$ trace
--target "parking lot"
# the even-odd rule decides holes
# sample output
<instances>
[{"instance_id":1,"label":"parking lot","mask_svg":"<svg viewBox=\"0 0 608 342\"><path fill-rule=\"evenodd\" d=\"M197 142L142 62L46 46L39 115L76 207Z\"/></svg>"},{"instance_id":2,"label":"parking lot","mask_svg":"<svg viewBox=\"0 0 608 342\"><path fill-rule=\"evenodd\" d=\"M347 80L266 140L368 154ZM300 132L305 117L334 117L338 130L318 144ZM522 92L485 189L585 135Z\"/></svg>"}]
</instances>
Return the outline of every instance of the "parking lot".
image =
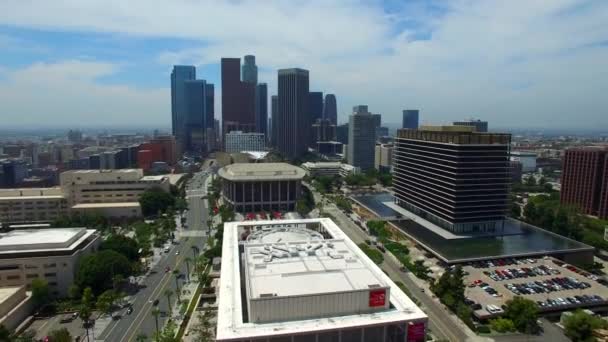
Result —
<instances>
[{"instance_id":1,"label":"parking lot","mask_svg":"<svg viewBox=\"0 0 608 342\"><path fill-rule=\"evenodd\" d=\"M585 307L600 305L608 300L608 287L597 282L597 277L553 258L545 257L546 258L514 259L504 259L472 263L462 268L466 272L465 279L467 302L474 310L479 317L502 313L499 308L515 296L520 296L537 302L541 310L564 310L576 307ZM490 310L487 305L491 305Z\"/></svg>"}]
</instances>

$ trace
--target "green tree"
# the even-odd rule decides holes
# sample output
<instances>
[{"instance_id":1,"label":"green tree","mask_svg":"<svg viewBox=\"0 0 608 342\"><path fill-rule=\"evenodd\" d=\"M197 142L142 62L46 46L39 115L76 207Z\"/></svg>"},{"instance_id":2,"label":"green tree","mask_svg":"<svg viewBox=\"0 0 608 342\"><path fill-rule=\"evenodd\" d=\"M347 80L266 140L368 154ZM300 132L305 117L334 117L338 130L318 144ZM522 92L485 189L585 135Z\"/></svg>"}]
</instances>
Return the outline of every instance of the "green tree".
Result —
<instances>
[{"instance_id":1,"label":"green tree","mask_svg":"<svg viewBox=\"0 0 608 342\"><path fill-rule=\"evenodd\" d=\"M176 288L176 293L178 298L178 302L181 301L181 296L180 294L181 292L179 284L180 273L179 270L175 269L172 272L173 275L175 280Z\"/></svg>"},{"instance_id":2,"label":"green tree","mask_svg":"<svg viewBox=\"0 0 608 342\"><path fill-rule=\"evenodd\" d=\"M299 199L296 203L296 212L302 216L305 217L311 210L311 208L309 207L304 199Z\"/></svg>"},{"instance_id":3,"label":"green tree","mask_svg":"<svg viewBox=\"0 0 608 342\"><path fill-rule=\"evenodd\" d=\"M147 341L148 338L146 334L142 333L141 333L136 336L136 342L143 342Z\"/></svg>"},{"instance_id":4,"label":"green tree","mask_svg":"<svg viewBox=\"0 0 608 342\"><path fill-rule=\"evenodd\" d=\"M54 342L72 342L72 337L70 333L67 328L63 327L63 328L56 330L51 331L49 335L51 336L50 340Z\"/></svg>"},{"instance_id":5,"label":"green tree","mask_svg":"<svg viewBox=\"0 0 608 342\"><path fill-rule=\"evenodd\" d=\"M139 257L139 252L138 254L139 247L137 241L129 237L123 235L113 234L100 244L100 250L112 250L119 253L123 255L132 261L137 261Z\"/></svg>"},{"instance_id":6,"label":"green tree","mask_svg":"<svg viewBox=\"0 0 608 342\"><path fill-rule=\"evenodd\" d=\"M166 289L164 292L165 297L166 295L169 311L170 313L172 308L171 303L171 298L174 293L171 289Z\"/></svg>"},{"instance_id":7,"label":"green tree","mask_svg":"<svg viewBox=\"0 0 608 342\"><path fill-rule=\"evenodd\" d=\"M187 256L184 260L186 264L187 271L186 276L187 274L187 280L189 283L190 279L190 264L193 260L192 258L188 257Z\"/></svg>"},{"instance_id":8,"label":"green tree","mask_svg":"<svg viewBox=\"0 0 608 342\"><path fill-rule=\"evenodd\" d=\"M538 219L538 214L536 206L533 201L529 201L524 207L523 214L526 221L532 223L537 221Z\"/></svg>"},{"instance_id":9,"label":"green tree","mask_svg":"<svg viewBox=\"0 0 608 342\"><path fill-rule=\"evenodd\" d=\"M4 325L0 325L0 341L4 342L5 341L10 342L11 340L11 331L7 329Z\"/></svg>"},{"instance_id":10,"label":"green tree","mask_svg":"<svg viewBox=\"0 0 608 342\"><path fill-rule=\"evenodd\" d=\"M68 289L68 297L73 300L76 300L80 298L81 294L81 290L79 286L75 284L72 284Z\"/></svg>"},{"instance_id":11,"label":"green tree","mask_svg":"<svg viewBox=\"0 0 608 342\"><path fill-rule=\"evenodd\" d=\"M513 321L515 327L518 331L530 334L539 332L539 327L537 323L538 315L538 306L534 301L517 296L506 302L505 317Z\"/></svg>"},{"instance_id":12,"label":"green tree","mask_svg":"<svg viewBox=\"0 0 608 342\"><path fill-rule=\"evenodd\" d=\"M371 221L367 221L366 225L369 230L371 235L378 237L379 241L384 241L388 239L390 237L390 233L388 229L386 227L386 221L380 220L369 220Z\"/></svg>"},{"instance_id":13,"label":"green tree","mask_svg":"<svg viewBox=\"0 0 608 342\"><path fill-rule=\"evenodd\" d=\"M593 336L593 330L608 327L608 323L602 319L588 314L580 310L576 310L571 316L566 318L564 322L565 333L572 341L591 342L596 340Z\"/></svg>"},{"instance_id":14,"label":"green tree","mask_svg":"<svg viewBox=\"0 0 608 342\"><path fill-rule=\"evenodd\" d=\"M50 294L48 282L45 280L40 278L36 278L31 282L32 299L37 306L39 307L43 306L49 302L50 298Z\"/></svg>"},{"instance_id":15,"label":"green tree","mask_svg":"<svg viewBox=\"0 0 608 342\"><path fill-rule=\"evenodd\" d=\"M536 180L534 176L529 176L525 178L525 185L531 187L535 186L537 185Z\"/></svg>"},{"instance_id":16,"label":"green tree","mask_svg":"<svg viewBox=\"0 0 608 342\"><path fill-rule=\"evenodd\" d=\"M567 236L569 232L569 219L567 211L563 208L560 207L557 211L555 217L553 221L553 231L561 235Z\"/></svg>"},{"instance_id":17,"label":"green tree","mask_svg":"<svg viewBox=\"0 0 608 342\"><path fill-rule=\"evenodd\" d=\"M159 309L155 307L153 310L152 308L151 315L154 317L155 321L156 334L155 332L156 339L154 340L158 341L160 336L159 325L159 319L160 311Z\"/></svg>"},{"instance_id":18,"label":"green tree","mask_svg":"<svg viewBox=\"0 0 608 342\"><path fill-rule=\"evenodd\" d=\"M514 218L519 219L521 216L521 208L519 204L514 202L512 202L510 208L510 216Z\"/></svg>"},{"instance_id":19,"label":"green tree","mask_svg":"<svg viewBox=\"0 0 608 342\"><path fill-rule=\"evenodd\" d=\"M96 304L97 309L104 313L105 314L110 314L112 310L112 308L117 297L117 296L114 290L107 290L98 296Z\"/></svg>"},{"instance_id":20,"label":"green tree","mask_svg":"<svg viewBox=\"0 0 608 342\"><path fill-rule=\"evenodd\" d=\"M92 313L94 301L94 297L92 289L88 287L84 289L79 310L79 316L82 321L86 331L87 340L89 335L89 330L92 325L90 319Z\"/></svg>"},{"instance_id":21,"label":"green tree","mask_svg":"<svg viewBox=\"0 0 608 342\"><path fill-rule=\"evenodd\" d=\"M498 319L491 320L490 323L491 328L496 331L502 333L516 331L515 326L512 320L505 318L496 318Z\"/></svg>"},{"instance_id":22,"label":"green tree","mask_svg":"<svg viewBox=\"0 0 608 342\"><path fill-rule=\"evenodd\" d=\"M152 188L142 193L139 198L139 202L144 216L155 216L163 212L165 212L171 207L175 206L175 198L169 193L159 188Z\"/></svg>"},{"instance_id":23,"label":"green tree","mask_svg":"<svg viewBox=\"0 0 608 342\"><path fill-rule=\"evenodd\" d=\"M132 269L131 264L125 256L117 252L109 250L104 250L83 257L80 264L76 277L77 283L80 287L90 287L96 293L100 293L113 287L113 277L120 274L124 277L131 275Z\"/></svg>"}]
</instances>

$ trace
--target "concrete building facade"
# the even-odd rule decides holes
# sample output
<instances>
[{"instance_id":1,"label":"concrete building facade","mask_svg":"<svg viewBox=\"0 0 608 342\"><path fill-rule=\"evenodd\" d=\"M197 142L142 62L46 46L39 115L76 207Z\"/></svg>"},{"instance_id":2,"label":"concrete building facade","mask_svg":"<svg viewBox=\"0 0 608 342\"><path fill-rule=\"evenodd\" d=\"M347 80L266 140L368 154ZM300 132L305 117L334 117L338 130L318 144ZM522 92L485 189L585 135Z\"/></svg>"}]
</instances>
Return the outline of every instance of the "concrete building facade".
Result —
<instances>
[{"instance_id":1,"label":"concrete building facade","mask_svg":"<svg viewBox=\"0 0 608 342\"><path fill-rule=\"evenodd\" d=\"M266 139L264 133L245 133L241 131L232 131L227 133L225 137L225 152L230 153L235 153L245 151L266 151Z\"/></svg>"},{"instance_id":2,"label":"concrete building facade","mask_svg":"<svg viewBox=\"0 0 608 342\"><path fill-rule=\"evenodd\" d=\"M219 170L218 174L222 180L222 197L225 202L230 205L238 212L255 212L264 210L269 211L275 210L284 211L295 211L295 205L301 194L301 182L306 173L303 169L286 163L238 163L225 166Z\"/></svg>"},{"instance_id":3,"label":"concrete building facade","mask_svg":"<svg viewBox=\"0 0 608 342\"><path fill-rule=\"evenodd\" d=\"M393 156L394 144L377 144L375 148L375 164L374 162L375 168L379 171L386 172L390 172L393 162Z\"/></svg>"},{"instance_id":4,"label":"concrete building facade","mask_svg":"<svg viewBox=\"0 0 608 342\"><path fill-rule=\"evenodd\" d=\"M390 342L404 341L421 342L425 340L425 332L428 318L379 267L372 262L329 218L313 219L225 223L222 250L222 262L216 339L220 342L270 341L313 342L327 341Z\"/></svg>"},{"instance_id":5,"label":"concrete building facade","mask_svg":"<svg viewBox=\"0 0 608 342\"><path fill-rule=\"evenodd\" d=\"M62 190L58 186L53 188L10 189L0 190L0 222L5 223L34 222L47 222L52 221L68 214L69 210L68 202L64 195Z\"/></svg>"},{"instance_id":6,"label":"concrete building facade","mask_svg":"<svg viewBox=\"0 0 608 342\"><path fill-rule=\"evenodd\" d=\"M94 229L76 228L46 228L48 229L16 230L5 233L0 233L0 286L18 286L25 285L28 291L34 279L41 278L48 282L51 295L62 297L67 296L69 287L74 283L74 278L81 258L85 255L92 253L98 249L101 239Z\"/></svg>"},{"instance_id":7,"label":"concrete building facade","mask_svg":"<svg viewBox=\"0 0 608 342\"><path fill-rule=\"evenodd\" d=\"M453 125L462 126L470 126L474 127L476 132L482 132L480 133L488 132L488 122L477 119L478 120L472 119L468 120L458 121L453 122Z\"/></svg>"},{"instance_id":8,"label":"concrete building facade","mask_svg":"<svg viewBox=\"0 0 608 342\"><path fill-rule=\"evenodd\" d=\"M353 113L350 117L349 124L348 146L347 159L349 164L360 168L364 171L374 168L375 149L376 133L375 118L368 110L366 105L354 106Z\"/></svg>"}]
</instances>

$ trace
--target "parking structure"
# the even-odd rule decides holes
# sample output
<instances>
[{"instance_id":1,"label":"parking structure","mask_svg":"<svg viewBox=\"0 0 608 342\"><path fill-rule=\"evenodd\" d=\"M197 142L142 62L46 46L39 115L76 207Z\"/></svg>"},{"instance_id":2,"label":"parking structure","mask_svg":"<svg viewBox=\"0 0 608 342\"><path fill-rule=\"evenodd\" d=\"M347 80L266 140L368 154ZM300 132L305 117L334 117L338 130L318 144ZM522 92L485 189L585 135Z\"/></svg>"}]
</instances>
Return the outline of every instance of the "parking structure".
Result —
<instances>
[{"instance_id":1,"label":"parking structure","mask_svg":"<svg viewBox=\"0 0 608 342\"><path fill-rule=\"evenodd\" d=\"M503 313L504 306L506 302L516 296L520 296L535 301L538 305L541 312L558 311L581 307L590 307L608 304L608 287L602 283L599 277L551 257L518 259L510 258L483 261L470 263L464 266L466 290L466 302L474 311L475 316L481 319L497 316Z\"/></svg>"}]
</instances>

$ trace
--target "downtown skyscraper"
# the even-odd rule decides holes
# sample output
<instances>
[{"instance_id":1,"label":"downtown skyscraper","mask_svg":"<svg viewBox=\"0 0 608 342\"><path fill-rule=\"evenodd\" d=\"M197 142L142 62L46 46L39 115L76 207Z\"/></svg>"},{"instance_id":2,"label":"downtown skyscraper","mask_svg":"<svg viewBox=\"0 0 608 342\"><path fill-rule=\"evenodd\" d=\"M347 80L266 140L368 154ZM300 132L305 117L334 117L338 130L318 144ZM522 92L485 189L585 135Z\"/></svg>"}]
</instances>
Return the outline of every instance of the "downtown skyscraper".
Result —
<instances>
[{"instance_id":1,"label":"downtown skyscraper","mask_svg":"<svg viewBox=\"0 0 608 342\"><path fill-rule=\"evenodd\" d=\"M276 122L276 143L279 151L288 159L295 159L306 153L310 138L312 123L310 116L308 103L309 93L309 74L308 70L296 68L289 69L280 69L278 72L278 110Z\"/></svg>"},{"instance_id":2,"label":"downtown skyscraper","mask_svg":"<svg viewBox=\"0 0 608 342\"><path fill-rule=\"evenodd\" d=\"M178 147L181 153L185 147L186 134L184 130L187 112L187 101L186 96L185 81L196 80L196 71L194 66L178 65L174 65L171 75L171 101L172 123L172 134L176 139Z\"/></svg>"},{"instance_id":3,"label":"downtown skyscraper","mask_svg":"<svg viewBox=\"0 0 608 342\"><path fill-rule=\"evenodd\" d=\"M349 117L348 134L347 159L349 164L360 168L364 171L374 168L376 136L375 118L368 110L368 105L360 105L353 108L353 114Z\"/></svg>"},{"instance_id":4,"label":"downtown skyscraper","mask_svg":"<svg viewBox=\"0 0 608 342\"><path fill-rule=\"evenodd\" d=\"M402 124L402 128L407 129L417 129L419 126L419 110L414 109L410 109L408 110L403 110L402 113L403 117L401 118L403 119Z\"/></svg>"},{"instance_id":5,"label":"downtown skyscraper","mask_svg":"<svg viewBox=\"0 0 608 342\"><path fill-rule=\"evenodd\" d=\"M255 120L255 90L256 86L254 83L241 81L241 71L240 58L221 58L221 65L222 93L222 125L223 135L231 131L254 132L256 127Z\"/></svg>"},{"instance_id":6,"label":"downtown skyscraper","mask_svg":"<svg viewBox=\"0 0 608 342\"><path fill-rule=\"evenodd\" d=\"M334 94L326 94L324 103L323 108L323 118L327 120L330 120L332 124L336 124L337 126L337 107L336 98Z\"/></svg>"}]
</instances>

